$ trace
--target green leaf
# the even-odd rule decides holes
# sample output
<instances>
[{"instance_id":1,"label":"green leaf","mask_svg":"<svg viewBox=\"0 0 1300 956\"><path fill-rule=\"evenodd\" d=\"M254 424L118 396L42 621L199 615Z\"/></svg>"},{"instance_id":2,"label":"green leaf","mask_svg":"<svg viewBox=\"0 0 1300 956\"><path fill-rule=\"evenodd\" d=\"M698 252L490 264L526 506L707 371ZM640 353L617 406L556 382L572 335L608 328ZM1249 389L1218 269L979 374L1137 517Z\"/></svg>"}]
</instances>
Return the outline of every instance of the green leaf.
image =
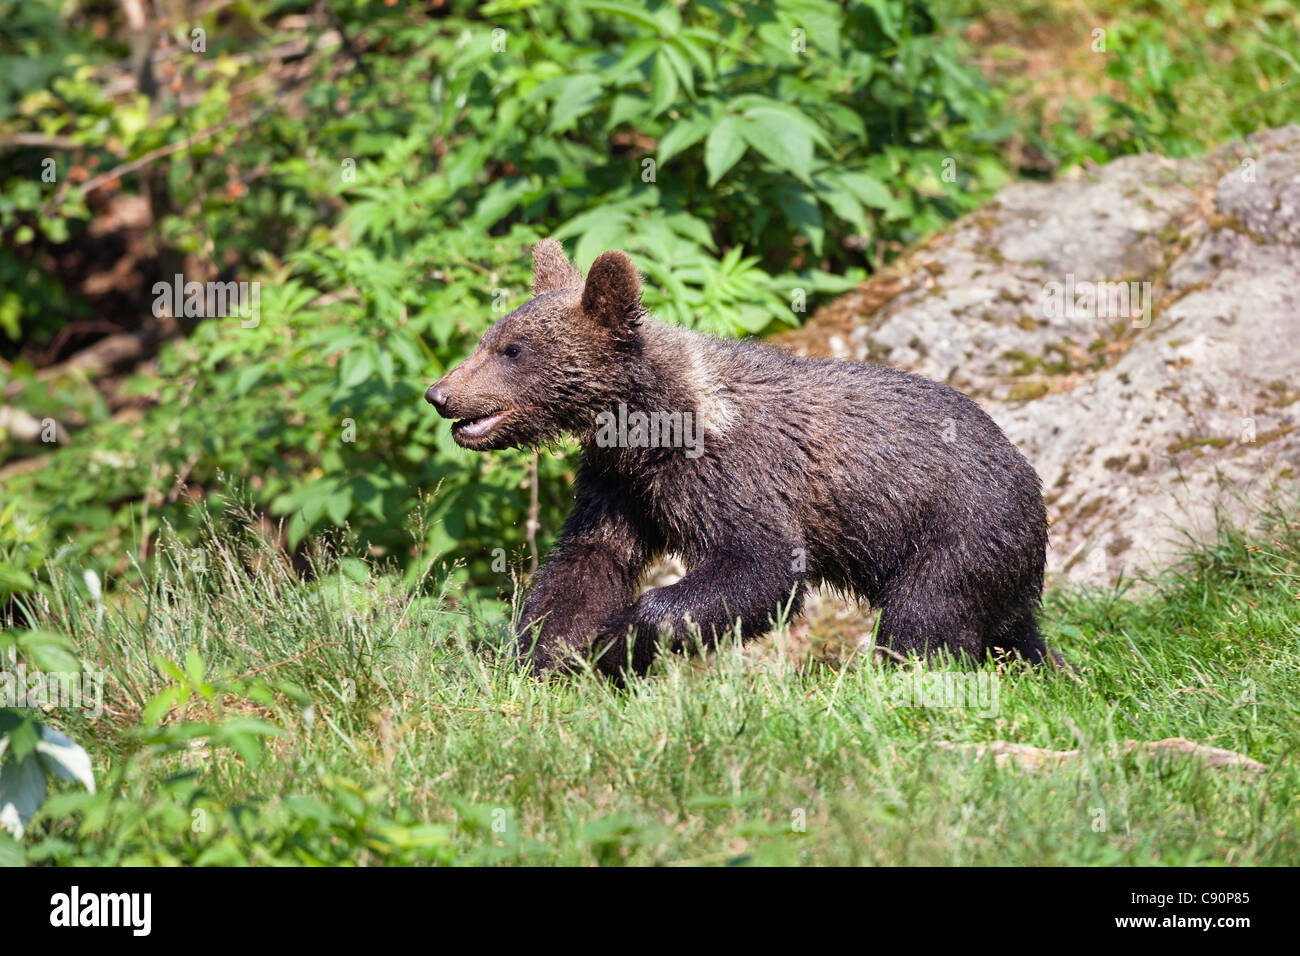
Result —
<instances>
[{"instance_id":1,"label":"green leaf","mask_svg":"<svg viewBox=\"0 0 1300 956\"><path fill-rule=\"evenodd\" d=\"M39 739L39 724L26 715L31 710L9 710L0 712L5 730L0 735L0 762L7 751L9 760L22 760L34 753Z\"/></svg>"},{"instance_id":2,"label":"green leaf","mask_svg":"<svg viewBox=\"0 0 1300 956\"><path fill-rule=\"evenodd\" d=\"M856 172L842 172L833 175L835 179L858 198L865 206L883 210L889 210L895 207L895 199L886 186L877 179L864 173Z\"/></svg>"},{"instance_id":3,"label":"green leaf","mask_svg":"<svg viewBox=\"0 0 1300 956\"><path fill-rule=\"evenodd\" d=\"M45 770L71 782L79 782L91 793L95 793L95 785L90 757L84 749L69 737L43 724L40 728L40 741L37 745L36 752Z\"/></svg>"},{"instance_id":4,"label":"green leaf","mask_svg":"<svg viewBox=\"0 0 1300 956\"><path fill-rule=\"evenodd\" d=\"M308 525L315 526L319 519L325 511L326 502L331 492L329 486L323 482L316 482L304 490L300 512Z\"/></svg>"},{"instance_id":5,"label":"green leaf","mask_svg":"<svg viewBox=\"0 0 1300 956\"><path fill-rule=\"evenodd\" d=\"M142 723L147 727L157 727L163 719L179 701L181 693L181 686L172 684L165 688L149 701L144 710L142 716Z\"/></svg>"},{"instance_id":6,"label":"green leaf","mask_svg":"<svg viewBox=\"0 0 1300 956\"><path fill-rule=\"evenodd\" d=\"M0 867L6 868L21 867L25 863L23 846L15 839L5 832L0 832Z\"/></svg>"},{"instance_id":7,"label":"green leaf","mask_svg":"<svg viewBox=\"0 0 1300 956\"><path fill-rule=\"evenodd\" d=\"M310 526L306 520L302 511L296 511L290 520L287 534L289 547L292 549L297 547L310 530Z\"/></svg>"},{"instance_id":8,"label":"green leaf","mask_svg":"<svg viewBox=\"0 0 1300 956\"><path fill-rule=\"evenodd\" d=\"M48 673L79 673L82 668L80 662L75 653L75 645L66 637L46 631L29 631L19 634L16 641L18 653L41 670Z\"/></svg>"},{"instance_id":9,"label":"green leaf","mask_svg":"<svg viewBox=\"0 0 1300 956\"><path fill-rule=\"evenodd\" d=\"M231 394L235 396L241 396L246 394L256 386L268 369L262 365L253 365L244 369L236 380Z\"/></svg>"},{"instance_id":10,"label":"green leaf","mask_svg":"<svg viewBox=\"0 0 1300 956\"><path fill-rule=\"evenodd\" d=\"M339 563L339 570L343 577L357 584L367 584L370 580L370 570L366 562L355 558L342 558Z\"/></svg>"},{"instance_id":11,"label":"green leaf","mask_svg":"<svg viewBox=\"0 0 1300 956\"><path fill-rule=\"evenodd\" d=\"M705 47L705 43L712 43L716 44L722 42L716 34L707 31L689 30L677 33L668 41L682 51L692 60L706 78L712 79L715 73L713 64Z\"/></svg>"},{"instance_id":12,"label":"green leaf","mask_svg":"<svg viewBox=\"0 0 1300 956\"><path fill-rule=\"evenodd\" d=\"M655 10L647 10L643 5L630 3L619 0L587 0L581 5L588 9L612 15L651 29L666 37L681 28L681 18L675 8L666 4Z\"/></svg>"},{"instance_id":13,"label":"green leaf","mask_svg":"<svg viewBox=\"0 0 1300 956\"><path fill-rule=\"evenodd\" d=\"M343 390L351 389L363 382L375 372L374 354L368 348L359 348L347 353L341 363L339 388Z\"/></svg>"},{"instance_id":14,"label":"green leaf","mask_svg":"<svg viewBox=\"0 0 1300 956\"><path fill-rule=\"evenodd\" d=\"M643 115L649 108L649 98L642 93L637 91L623 92L616 96L611 106L606 126L607 131L625 123L630 123L634 126L638 126Z\"/></svg>"},{"instance_id":15,"label":"green leaf","mask_svg":"<svg viewBox=\"0 0 1300 956\"><path fill-rule=\"evenodd\" d=\"M678 81L676 73L662 50L656 57L651 74L651 117L657 116L669 107L675 101L678 91Z\"/></svg>"},{"instance_id":16,"label":"green leaf","mask_svg":"<svg viewBox=\"0 0 1300 956\"><path fill-rule=\"evenodd\" d=\"M582 269L587 268L598 255L609 249L625 245L624 240L629 232L626 216L617 215L608 215L592 224L579 239L575 247L574 262Z\"/></svg>"},{"instance_id":17,"label":"green leaf","mask_svg":"<svg viewBox=\"0 0 1300 956\"><path fill-rule=\"evenodd\" d=\"M791 173L804 182L809 182L813 151L813 141L805 125L784 112L775 110L762 110L753 112L741 126L741 132L748 144L780 168Z\"/></svg>"},{"instance_id":18,"label":"green leaf","mask_svg":"<svg viewBox=\"0 0 1300 956\"><path fill-rule=\"evenodd\" d=\"M553 133L562 132L573 126L579 118L592 110L600 99L602 88L602 80L597 74L582 74L566 78L554 100L548 132Z\"/></svg>"},{"instance_id":19,"label":"green leaf","mask_svg":"<svg viewBox=\"0 0 1300 956\"><path fill-rule=\"evenodd\" d=\"M158 655L155 660L156 667L161 675L169 678L178 683L184 683L187 679L183 670L175 662L164 656Z\"/></svg>"},{"instance_id":20,"label":"green leaf","mask_svg":"<svg viewBox=\"0 0 1300 956\"><path fill-rule=\"evenodd\" d=\"M708 134L713 124L712 118L705 113L697 113L692 116L675 123L661 139L656 150L656 161L661 164L668 162L673 156L698 142Z\"/></svg>"},{"instance_id":21,"label":"green leaf","mask_svg":"<svg viewBox=\"0 0 1300 956\"><path fill-rule=\"evenodd\" d=\"M837 59L840 54L840 36L843 14L838 4L825 2L825 0L784 0L780 5L782 12L786 14L799 26L805 29L809 48L814 51L824 52Z\"/></svg>"},{"instance_id":22,"label":"green leaf","mask_svg":"<svg viewBox=\"0 0 1300 956\"><path fill-rule=\"evenodd\" d=\"M693 66L687 56L671 40L663 44L660 50L660 59L666 58L669 62L690 97L694 97L694 79Z\"/></svg>"},{"instance_id":23,"label":"green leaf","mask_svg":"<svg viewBox=\"0 0 1300 956\"><path fill-rule=\"evenodd\" d=\"M21 838L26 826L44 801L47 789L45 772L36 756L31 754L21 759L3 759L3 745L6 741L0 740L0 829L6 830L16 838Z\"/></svg>"},{"instance_id":24,"label":"green leaf","mask_svg":"<svg viewBox=\"0 0 1300 956\"><path fill-rule=\"evenodd\" d=\"M618 63L610 69L609 74L612 79L621 81L640 66L646 60L658 51L661 41L656 37L642 37L629 43Z\"/></svg>"},{"instance_id":25,"label":"green leaf","mask_svg":"<svg viewBox=\"0 0 1300 956\"><path fill-rule=\"evenodd\" d=\"M705 146L705 163L708 174L708 185L712 187L738 162L746 150L746 141L742 133L742 121L732 116L724 116L707 138Z\"/></svg>"},{"instance_id":26,"label":"green leaf","mask_svg":"<svg viewBox=\"0 0 1300 956\"><path fill-rule=\"evenodd\" d=\"M777 195L778 203L787 220L793 224L799 233L808 237L814 254L821 255L824 237L824 224L820 209L812 194L806 191L792 188L780 190Z\"/></svg>"},{"instance_id":27,"label":"green leaf","mask_svg":"<svg viewBox=\"0 0 1300 956\"><path fill-rule=\"evenodd\" d=\"M494 183L485 190L484 197L478 204L470 221L480 228L486 229L490 228L516 208L523 199L533 188L531 183L526 179L500 180Z\"/></svg>"},{"instance_id":28,"label":"green leaf","mask_svg":"<svg viewBox=\"0 0 1300 956\"><path fill-rule=\"evenodd\" d=\"M853 226L857 233L865 235L869 230L862 205L857 196L837 182L832 182L819 177L815 181L818 198L828 206L841 219Z\"/></svg>"},{"instance_id":29,"label":"green leaf","mask_svg":"<svg viewBox=\"0 0 1300 956\"><path fill-rule=\"evenodd\" d=\"M196 649L191 647L186 651L184 672L185 678L192 687L198 687L204 683L206 674L206 663Z\"/></svg>"},{"instance_id":30,"label":"green leaf","mask_svg":"<svg viewBox=\"0 0 1300 956\"><path fill-rule=\"evenodd\" d=\"M326 498L324 506L326 514L334 525L341 527L345 525L352 508L352 491L346 487Z\"/></svg>"},{"instance_id":31,"label":"green leaf","mask_svg":"<svg viewBox=\"0 0 1300 956\"><path fill-rule=\"evenodd\" d=\"M35 590L36 584L33 578L24 571L6 562L0 561L0 598L15 593L20 593Z\"/></svg>"}]
</instances>

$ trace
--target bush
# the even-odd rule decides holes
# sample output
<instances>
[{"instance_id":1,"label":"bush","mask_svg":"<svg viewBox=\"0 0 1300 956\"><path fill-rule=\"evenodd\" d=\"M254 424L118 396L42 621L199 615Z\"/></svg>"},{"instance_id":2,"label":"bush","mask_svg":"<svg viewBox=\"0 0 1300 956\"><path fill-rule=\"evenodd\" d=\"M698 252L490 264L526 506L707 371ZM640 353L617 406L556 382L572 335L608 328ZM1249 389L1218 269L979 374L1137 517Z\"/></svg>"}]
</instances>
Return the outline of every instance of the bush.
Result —
<instances>
[{"instance_id":1,"label":"bush","mask_svg":"<svg viewBox=\"0 0 1300 956\"><path fill-rule=\"evenodd\" d=\"M72 375L49 381L20 359L0 378L26 408L54 410L78 401L87 426L41 470L7 481L23 520L41 528L38 552L91 563L108 576L125 571L124 553L145 555L161 521L192 528L180 484L205 495L226 473L247 479L246 492L296 550L308 533L347 527L357 547L416 569L437 554L462 561L473 584L501 586L499 555L525 552L530 456L519 452L485 459L459 451L419 399L426 386L464 356L490 321L526 298L528 246L549 232L570 241L580 267L606 248L625 247L649 278L647 302L662 318L723 334L751 334L798 322L821 295L849 288L890 243L910 241L976 202L1005 178L989 131L992 96L923 3L888 0L850 5L800 0L771 6L600 2L558 6L460 5L438 18L364 2L340 8L337 24L277 32L269 21L284 5L248 5L247 16L209 14L206 52L191 53L192 24L174 26L169 60L193 104L106 98L93 67L70 57L50 85L23 94L3 127L33 127L75 140L74 164L99 170L191 137L190 147L158 161L150 188L168 197L157 232L193 274L261 281L261 322L180 317L192 334L165 347L156 370L133 377L122 390L150 404L138 421L116 421L95 391ZM0 267L19 271L89 215L74 187L52 208L49 186L37 201L0 206L7 247ZM539 475L542 539L555 531L567 500L565 458L543 457ZM294 86L276 70L272 43L305 43L310 76ZM39 291L30 291L10 323L35 343L47 337ZM10 163L7 196L31 193L31 150ZM420 511L428 517L420 537L409 534L407 518ZM440 489L427 508L418 494ZM252 27L270 36L249 44Z\"/></svg>"}]
</instances>

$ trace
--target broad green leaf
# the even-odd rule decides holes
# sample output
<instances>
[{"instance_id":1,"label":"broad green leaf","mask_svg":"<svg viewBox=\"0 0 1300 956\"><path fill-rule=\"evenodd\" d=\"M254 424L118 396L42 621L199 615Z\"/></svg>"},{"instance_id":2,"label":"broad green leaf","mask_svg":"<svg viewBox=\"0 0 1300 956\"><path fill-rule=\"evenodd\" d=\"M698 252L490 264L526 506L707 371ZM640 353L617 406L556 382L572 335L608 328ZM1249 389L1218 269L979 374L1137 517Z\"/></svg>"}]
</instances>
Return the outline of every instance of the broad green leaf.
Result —
<instances>
[{"instance_id":1,"label":"broad green leaf","mask_svg":"<svg viewBox=\"0 0 1300 956\"><path fill-rule=\"evenodd\" d=\"M325 501L325 511L332 523L337 526L341 527L346 524L352 505L352 498L351 489L345 488L329 496Z\"/></svg>"},{"instance_id":2,"label":"broad green leaf","mask_svg":"<svg viewBox=\"0 0 1300 956\"><path fill-rule=\"evenodd\" d=\"M551 133L562 132L568 129L582 116L591 111L599 100L603 86L601 78L595 74L582 74L567 78L556 97L552 108L549 129Z\"/></svg>"},{"instance_id":3,"label":"broad green leaf","mask_svg":"<svg viewBox=\"0 0 1300 956\"><path fill-rule=\"evenodd\" d=\"M0 739L0 827L20 839L26 826L44 801L47 788L45 771L37 757L32 753L21 759L4 759L3 745L4 741Z\"/></svg>"},{"instance_id":4,"label":"broad green leaf","mask_svg":"<svg viewBox=\"0 0 1300 956\"><path fill-rule=\"evenodd\" d=\"M861 202L858 197L838 182L819 177L815 181L818 198L828 206L839 218L852 225L857 233L865 235L869 230Z\"/></svg>"},{"instance_id":5,"label":"broad green leaf","mask_svg":"<svg viewBox=\"0 0 1300 956\"><path fill-rule=\"evenodd\" d=\"M813 142L804 125L783 112L772 110L754 111L740 127L742 134L749 145L780 168L789 172L808 183L813 153Z\"/></svg>"},{"instance_id":6,"label":"broad green leaf","mask_svg":"<svg viewBox=\"0 0 1300 956\"><path fill-rule=\"evenodd\" d=\"M885 210L892 209L895 204L894 198L886 186L874 177L860 172L840 172L833 175L835 179L851 192L867 207Z\"/></svg>"},{"instance_id":7,"label":"broad green leaf","mask_svg":"<svg viewBox=\"0 0 1300 956\"><path fill-rule=\"evenodd\" d=\"M808 237L814 254L821 255L825 230L820 209L812 194L808 191L792 188L780 190L777 194L778 205L788 221L794 225L799 233Z\"/></svg>"},{"instance_id":8,"label":"broad green leaf","mask_svg":"<svg viewBox=\"0 0 1300 956\"><path fill-rule=\"evenodd\" d=\"M0 561L0 597L13 593L20 593L33 590L37 587L34 579L24 571L4 561Z\"/></svg>"},{"instance_id":9,"label":"broad green leaf","mask_svg":"<svg viewBox=\"0 0 1300 956\"><path fill-rule=\"evenodd\" d=\"M656 31L662 35L668 35L680 28L681 22L680 16L672 6L668 5L661 6L658 10L647 10L643 5L630 3L619 0L586 0L581 5L587 9L615 16Z\"/></svg>"},{"instance_id":10,"label":"broad green leaf","mask_svg":"<svg viewBox=\"0 0 1300 956\"><path fill-rule=\"evenodd\" d=\"M742 131L742 121L732 116L724 116L707 138L705 146L705 163L710 187L717 183L743 155L746 149L746 141Z\"/></svg>"},{"instance_id":11,"label":"broad green leaf","mask_svg":"<svg viewBox=\"0 0 1300 956\"><path fill-rule=\"evenodd\" d=\"M19 842L7 833L0 831L0 867L5 868L21 867L25 864L24 848Z\"/></svg>"},{"instance_id":12,"label":"broad green leaf","mask_svg":"<svg viewBox=\"0 0 1300 956\"><path fill-rule=\"evenodd\" d=\"M639 67L644 61L657 52L660 46L660 40L656 37L643 37L629 43L623 55L617 64L612 67L609 72L611 79L621 80L625 75Z\"/></svg>"},{"instance_id":13,"label":"broad green leaf","mask_svg":"<svg viewBox=\"0 0 1300 956\"><path fill-rule=\"evenodd\" d=\"M685 54L670 41L664 43L660 49L660 58L666 58L669 62L690 98L694 96L694 82L693 65Z\"/></svg>"},{"instance_id":14,"label":"broad green leaf","mask_svg":"<svg viewBox=\"0 0 1300 956\"><path fill-rule=\"evenodd\" d=\"M650 116L657 116L674 103L678 92L678 81L676 73L662 49L655 59L651 74L651 103Z\"/></svg>"},{"instance_id":15,"label":"broad green leaf","mask_svg":"<svg viewBox=\"0 0 1300 956\"><path fill-rule=\"evenodd\" d=\"M675 123L661 139L655 153L657 162L661 164L667 163L673 156L698 142L708 134L713 125L712 118L704 113L697 113L692 116Z\"/></svg>"},{"instance_id":16,"label":"broad green leaf","mask_svg":"<svg viewBox=\"0 0 1300 956\"><path fill-rule=\"evenodd\" d=\"M534 187L526 178L513 180L500 180L488 187L482 199L475 208L471 221L477 226L484 229L490 228L517 207L524 197Z\"/></svg>"},{"instance_id":17,"label":"broad green leaf","mask_svg":"<svg viewBox=\"0 0 1300 956\"><path fill-rule=\"evenodd\" d=\"M81 671L81 664L75 653L75 647L69 639L60 635L44 631L28 631L18 635L17 642L18 653L43 671L49 673L77 673Z\"/></svg>"},{"instance_id":18,"label":"broad green leaf","mask_svg":"<svg viewBox=\"0 0 1300 956\"><path fill-rule=\"evenodd\" d=\"M173 684L166 687L151 699L144 709L142 716L142 723L147 727L157 727L163 719L179 701L181 694L181 686Z\"/></svg>"},{"instance_id":19,"label":"broad green leaf","mask_svg":"<svg viewBox=\"0 0 1300 956\"><path fill-rule=\"evenodd\" d=\"M37 745L36 752L45 770L67 780L80 783L91 793L95 793L95 785L90 757L82 747L65 735L43 724L40 728L40 740Z\"/></svg>"},{"instance_id":20,"label":"broad green leaf","mask_svg":"<svg viewBox=\"0 0 1300 956\"><path fill-rule=\"evenodd\" d=\"M295 549L309 531L310 527L301 510L294 513L289 523L287 534L289 547Z\"/></svg>"},{"instance_id":21,"label":"broad green leaf","mask_svg":"<svg viewBox=\"0 0 1300 956\"><path fill-rule=\"evenodd\" d=\"M625 123L632 123L635 127L641 118L649 109L649 98L644 94L638 91L628 91L620 94L614 98L606 125L607 131Z\"/></svg>"}]
</instances>

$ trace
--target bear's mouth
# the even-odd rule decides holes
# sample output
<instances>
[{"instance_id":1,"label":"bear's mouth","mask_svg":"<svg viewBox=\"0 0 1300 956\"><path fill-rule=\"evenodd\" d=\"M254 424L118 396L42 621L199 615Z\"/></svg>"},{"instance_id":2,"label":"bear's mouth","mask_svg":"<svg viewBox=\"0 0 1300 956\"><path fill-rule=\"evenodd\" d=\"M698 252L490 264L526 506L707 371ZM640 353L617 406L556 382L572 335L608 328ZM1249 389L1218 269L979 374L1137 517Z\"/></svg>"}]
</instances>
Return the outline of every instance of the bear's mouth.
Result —
<instances>
[{"instance_id":1,"label":"bear's mouth","mask_svg":"<svg viewBox=\"0 0 1300 956\"><path fill-rule=\"evenodd\" d=\"M463 437L476 439L485 437L510 415L516 412L537 409L537 405L521 408L507 409L478 417L459 420L453 423L452 432L454 437Z\"/></svg>"}]
</instances>

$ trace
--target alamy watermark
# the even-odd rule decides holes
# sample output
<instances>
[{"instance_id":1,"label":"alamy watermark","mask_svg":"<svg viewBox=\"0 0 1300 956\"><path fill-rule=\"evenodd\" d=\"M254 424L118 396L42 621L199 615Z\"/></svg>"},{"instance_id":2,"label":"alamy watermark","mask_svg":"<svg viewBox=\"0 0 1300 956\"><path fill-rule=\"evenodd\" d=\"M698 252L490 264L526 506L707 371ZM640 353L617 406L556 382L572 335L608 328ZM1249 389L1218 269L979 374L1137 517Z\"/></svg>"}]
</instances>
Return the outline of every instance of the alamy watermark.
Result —
<instances>
[{"instance_id":1,"label":"alamy watermark","mask_svg":"<svg viewBox=\"0 0 1300 956\"><path fill-rule=\"evenodd\" d=\"M130 929L135 937L150 936L152 896L149 892L81 892L79 885L72 885L67 893L57 893L51 896L49 923L55 928L102 927L118 927Z\"/></svg>"},{"instance_id":2,"label":"alamy watermark","mask_svg":"<svg viewBox=\"0 0 1300 956\"><path fill-rule=\"evenodd\" d=\"M96 671L70 672L54 672L34 671L29 673L23 661L7 667L0 666L0 707L15 708L56 708L82 711L86 717L97 718L103 715L104 673Z\"/></svg>"},{"instance_id":3,"label":"alamy watermark","mask_svg":"<svg viewBox=\"0 0 1300 956\"><path fill-rule=\"evenodd\" d=\"M154 284L152 291L155 296L152 313L157 317L168 315L175 317L219 317L240 316L242 328L256 328L260 322L260 282L185 281L183 274L176 274L172 282L160 281Z\"/></svg>"},{"instance_id":4,"label":"alamy watermark","mask_svg":"<svg viewBox=\"0 0 1300 956\"><path fill-rule=\"evenodd\" d=\"M695 414L691 412L628 412L626 403L619 403L617 414L612 411L603 411L596 416L597 431L596 444L602 448L683 448L687 458L699 458L703 453L702 438Z\"/></svg>"},{"instance_id":5,"label":"alamy watermark","mask_svg":"<svg viewBox=\"0 0 1300 956\"><path fill-rule=\"evenodd\" d=\"M1068 318L1097 319L1112 319L1121 318L1132 323L1133 328L1146 328L1150 326L1152 304L1151 281L1131 282L1076 280L1074 273L1067 273L1065 283L1051 281L1044 284L1041 304L1043 316L1048 319Z\"/></svg>"},{"instance_id":6,"label":"alamy watermark","mask_svg":"<svg viewBox=\"0 0 1300 956\"><path fill-rule=\"evenodd\" d=\"M996 674L981 672L963 674L931 671L919 671L914 673L896 674L890 677L887 698L891 706L933 709L973 709L979 717L991 718L997 715L999 707L999 680Z\"/></svg>"}]
</instances>

